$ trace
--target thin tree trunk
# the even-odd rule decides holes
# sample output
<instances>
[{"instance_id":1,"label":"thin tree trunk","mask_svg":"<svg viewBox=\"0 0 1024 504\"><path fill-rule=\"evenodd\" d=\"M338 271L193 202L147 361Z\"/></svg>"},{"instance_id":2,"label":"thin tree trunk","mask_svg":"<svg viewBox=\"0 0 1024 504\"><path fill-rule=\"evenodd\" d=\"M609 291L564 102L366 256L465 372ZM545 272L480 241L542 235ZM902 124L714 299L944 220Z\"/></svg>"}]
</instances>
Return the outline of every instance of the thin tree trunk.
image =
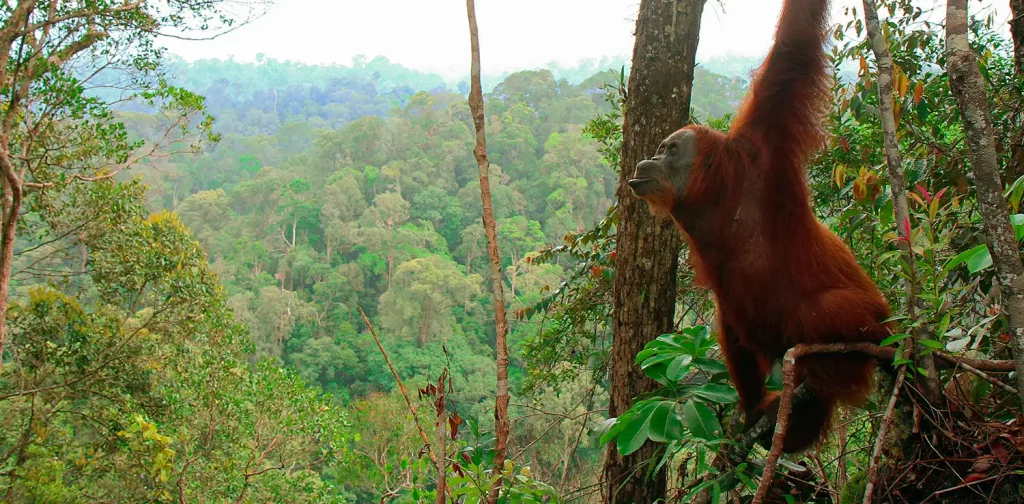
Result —
<instances>
[{"instance_id":1,"label":"thin tree trunk","mask_svg":"<svg viewBox=\"0 0 1024 504\"><path fill-rule=\"evenodd\" d=\"M446 427L447 427L445 401L446 384L442 381L438 387L438 402L440 405L437 412L437 434L438 450L440 455L437 466L437 485L436 504L444 504L446 501L446 470L447 466L446 445L447 438Z\"/></svg>"},{"instance_id":2,"label":"thin tree trunk","mask_svg":"<svg viewBox=\"0 0 1024 504\"><path fill-rule=\"evenodd\" d=\"M863 0L866 30L878 67L877 85L879 97L879 115L883 130L883 140L889 177L897 231L900 237L910 240L903 222L908 222L909 213L904 172L897 137L897 128L893 107L893 91L894 69L888 42L881 30L875 0ZM934 404L940 404L942 393L933 357L929 351L914 353L920 355L917 359L917 366L927 371L927 375L916 374L916 379L926 397ZM915 317L917 299L913 278L904 281L907 297L907 306L911 319ZM912 269L914 259L908 241L902 241L899 245ZM922 335L915 330L915 341ZM917 350L927 350L924 346Z\"/></svg>"},{"instance_id":3,"label":"thin tree trunk","mask_svg":"<svg viewBox=\"0 0 1024 504\"><path fill-rule=\"evenodd\" d=\"M664 137L690 122L690 101L699 31L705 0L641 0L635 32L636 36L624 118L622 159L617 193L619 208L613 300L613 343L611 353L611 385L609 401L609 417L617 417L629 409L636 395L655 389L657 384L648 378L634 364L636 355L651 340L674 329L674 311L677 288L678 256L682 241L672 222L652 216L645 202L633 196L626 183L638 162L653 154ZM603 473L605 502L648 503L663 500L666 495L666 473L664 468L651 475L648 464L656 453L656 446L649 442L627 457L620 456L613 443L608 446Z\"/></svg>"},{"instance_id":4,"label":"thin tree trunk","mask_svg":"<svg viewBox=\"0 0 1024 504\"><path fill-rule=\"evenodd\" d=\"M968 157L973 172L985 230L1000 289L1003 310L1008 322L1011 346L1016 369L1017 389L1024 405L1024 271L1014 230L1010 224L995 147L993 128L987 100L987 90L968 40L968 23L967 0L948 0L947 5L946 34L947 68L951 90L958 103L969 149Z\"/></svg>"},{"instance_id":5,"label":"thin tree trunk","mask_svg":"<svg viewBox=\"0 0 1024 504\"><path fill-rule=\"evenodd\" d=\"M2 130L0 130L0 185L2 192L0 199L0 373L3 369L3 357L7 336L6 325L13 258L13 251L16 235L16 225L22 201L22 180L13 166L10 148L10 143L14 126L14 119L20 112L21 102L24 97L22 92L27 86L16 86L11 82L9 100L2 104L3 114ZM0 82L6 84L16 78L8 72L13 43L19 39L14 34L19 28L28 23L28 19L35 7L35 2L19 2L5 22L0 37Z\"/></svg>"},{"instance_id":6,"label":"thin tree trunk","mask_svg":"<svg viewBox=\"0 0 1024 504\"><path fill-rule=\"evenodd\" d=\"M3 354L6 342L6 319L9 302L9 296L16 228L16 224L20 210L22 199L22 186L21 181L17 176L11 163L8 149L9 143L9 137L5 134L0 137L0 170L2 170L2 216L0 216L0 373L3 369Z\"/></svg>"},{"instance_id":7,"label":"thin tree trunk","mask_svg":"<svg viewBox=\"0 0 1024 504\"><path fill-rule=\"evenodd\" d=\"M466 0L471 43L471 88L469 96L469 102L476 133L476 143L474 151L478 166L483 213L483 225L485 230L490 266L492 289L492 302L495 314L497 385L495 403L495 440L494 471L499 474L503 469L505 461L510 427L508 416L509 395L508 372L509 357L506 343L507 323L498 245L489 181L489 165L485 137L484 105L482 96L479 42L474 0ZM497 501L499 491L503 483L499 480L491 489L488 496L488 502L492 504Z\"/></svg>"}]
</instances>

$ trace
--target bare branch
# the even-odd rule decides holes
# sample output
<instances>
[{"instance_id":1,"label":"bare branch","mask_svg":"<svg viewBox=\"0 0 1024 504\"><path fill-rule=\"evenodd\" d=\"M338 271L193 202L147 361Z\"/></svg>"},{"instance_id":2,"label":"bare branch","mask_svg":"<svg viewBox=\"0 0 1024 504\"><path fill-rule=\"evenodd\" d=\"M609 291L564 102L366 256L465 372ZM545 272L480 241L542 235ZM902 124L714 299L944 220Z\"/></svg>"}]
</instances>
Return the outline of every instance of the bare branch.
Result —
<instances>
[{"instance_id":1,"label":"bare branch","mask_svg":"<svg viewBox=\"0 0 1024 504\"><path fill-rule=\"evenodd\" d=\"M874 485L877 474L877 469L879 457L884 444L889 426L891 423L899 393L905 379L905 365L898 368L898 375L887 407L886 412L881 421L874 446L869 467L866 485L864 491L864 504L870 504Z\"/></svg>"},{"instance_id":2,"label":"bare branch","mask_svg":"<svg viewBox=\"0 0 1024 504\"><path fill-rule=\"evenodd\" d=\"M361 307L357 307L361 315L396 381L402 394L413 417L414 422L426 447L427 447L429 455L435 466L439 466L439 462L437 457L433 451L432 445L420 422L417 411L399 375L395 369L389 357L381 343L372 325L367 317Z\"/></svg>"}]
</instances>

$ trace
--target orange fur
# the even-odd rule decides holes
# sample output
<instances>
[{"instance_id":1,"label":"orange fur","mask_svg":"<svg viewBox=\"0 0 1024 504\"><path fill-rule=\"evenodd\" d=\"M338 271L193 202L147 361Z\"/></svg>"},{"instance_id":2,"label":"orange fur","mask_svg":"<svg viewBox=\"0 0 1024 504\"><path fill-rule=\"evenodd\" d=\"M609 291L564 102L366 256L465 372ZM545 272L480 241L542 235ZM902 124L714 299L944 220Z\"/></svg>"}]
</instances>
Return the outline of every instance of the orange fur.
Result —
<instances>
[{"instance_id":1,"label":"orange fur","mask_svg":"<svg viewBox=\"0 0 1024 504\"><path fill-rule=\"evenodd\" d=\"M773 415L777 398L766 393L764 383L769 366L793 346L802 343L879 342L888 335L889 308L875 285L860 267L848 247L814 217L803 168L824 138L821 122L828 105L830 74L824 51L827 34L828 0L785 0L773 47L757 75L728 135L698 126L687 127L697 133L698 157L685 188L648 200L652 207L669 213L688 237L691 258L702 282L714 290L719 312L719 339L749 422L763 414ZM858 354L808 356L798 361L799 380L807 382L816 396L793 412L783 448L788 452L800 451L815 442L826 430L837 402L860 406L872 389L872 361Z\"/></svg>"}]
</instances>

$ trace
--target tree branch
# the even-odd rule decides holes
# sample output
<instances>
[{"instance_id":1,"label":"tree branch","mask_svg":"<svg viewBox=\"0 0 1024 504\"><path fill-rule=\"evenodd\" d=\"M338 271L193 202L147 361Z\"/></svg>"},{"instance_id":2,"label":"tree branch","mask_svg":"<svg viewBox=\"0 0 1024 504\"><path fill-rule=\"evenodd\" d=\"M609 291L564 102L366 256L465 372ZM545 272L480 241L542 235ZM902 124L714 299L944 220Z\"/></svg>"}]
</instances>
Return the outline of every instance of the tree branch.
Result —
<instances>
[{"instance_id":1,"label":"tree branch","mask_svg":"<svg viewBox=\"0 0 1024 504\"><path fill-rule=\"evenodd\" d=\"M437 457L434 452L428 437L420 422L417 411L399 375L395 369L389 357L381 343L372 325L367 317L361 307L357 307L361 315L396 381L402 394L413 417L414 422L427 449L430 457L436 468L440 465Z\"/></svg>"}]
</instances>

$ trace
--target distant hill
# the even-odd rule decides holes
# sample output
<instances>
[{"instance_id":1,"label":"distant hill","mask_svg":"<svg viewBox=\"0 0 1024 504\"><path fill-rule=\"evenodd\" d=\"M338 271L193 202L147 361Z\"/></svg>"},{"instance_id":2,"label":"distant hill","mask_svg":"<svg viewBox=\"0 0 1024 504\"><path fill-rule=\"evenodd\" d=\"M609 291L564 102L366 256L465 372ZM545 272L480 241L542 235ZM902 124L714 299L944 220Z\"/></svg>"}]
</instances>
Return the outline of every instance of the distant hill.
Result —
<instances>
[{"instance_id":1,"label":"distant hill","mask_svg":"<svg viewBox=\"0 0 1024 504\"><path fill-rule=\"evenodd\" d=\"M173 55L166 58L165 67L170 83L203 95L221 131L248 135L272 133L283 124L308 119L316 127L337 129L364 116L386 117L395 110L403 109L416 93L423 91L433 94L455 93L465 96L469 90L468 78L453 83L436 74L411 69L379 56L372 59L356 56L350 65L320 65L266 58L259 55L253 63L235 60L203 59L190 62ZM757 63L753 58L714 58L696 70L693 105L699 118L722 116L733 111L746 92L748 68ZM546 67L485 76L482 83L486 94L516 74L535 72L546 73L556 86L583 86L591 93L599 94L602 84L615 82L624 68L628 74L628 61L620 56L580 61L576 66L563 66L553 61ZM129 111L148 112L146 108L134 103L123 103L120 108ZM97 88L94 92L99 95L116 94L115 86ZM117 75L100 75L102 82L118 82ZM103 96L112 101L116 96ZM227 128L228 123L239 129Z\"/></svg>"}]
</instances>

